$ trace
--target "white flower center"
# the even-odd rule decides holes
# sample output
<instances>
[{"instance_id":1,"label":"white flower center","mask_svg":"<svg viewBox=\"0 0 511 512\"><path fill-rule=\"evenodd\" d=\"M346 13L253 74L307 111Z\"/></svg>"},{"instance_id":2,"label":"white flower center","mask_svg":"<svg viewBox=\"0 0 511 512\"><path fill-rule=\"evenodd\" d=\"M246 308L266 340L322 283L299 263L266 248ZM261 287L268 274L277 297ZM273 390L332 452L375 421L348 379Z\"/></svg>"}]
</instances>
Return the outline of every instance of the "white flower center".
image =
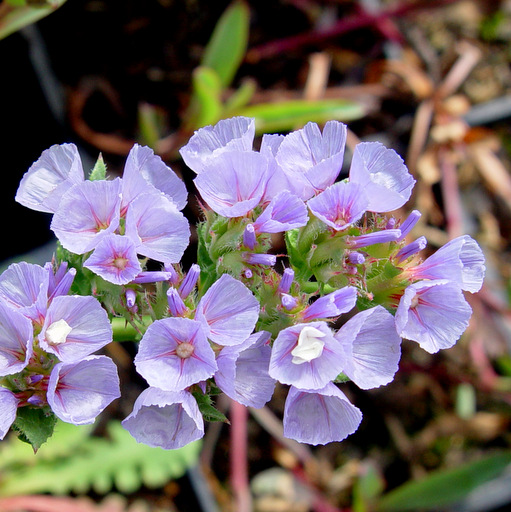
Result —
<instances>
[{"instance_id":1,"label":"white flower center","mask_svg":"<svg viewBox=\"0 0 511 512\"><path fill-rule=\"evenodd\" d=\"M297 346L291 351L292 359L292 363L297 364L302 364L306 362L309 362L321 356L325 343L320 339L327 335L314 327L305 326L300 333Z\"/></svg>"},{"instance_id":2,"label":"white flower center","mask_svg":"<svg viewBox=\"0 0 511 512\"><path fill-rule=\"evenodd\" d=\"M58 345L63 343L66 341L68 334L73 330L63 318L51 324L47 329L45 334L47 342L52 345Z\"/></svg>"}]
</instances>

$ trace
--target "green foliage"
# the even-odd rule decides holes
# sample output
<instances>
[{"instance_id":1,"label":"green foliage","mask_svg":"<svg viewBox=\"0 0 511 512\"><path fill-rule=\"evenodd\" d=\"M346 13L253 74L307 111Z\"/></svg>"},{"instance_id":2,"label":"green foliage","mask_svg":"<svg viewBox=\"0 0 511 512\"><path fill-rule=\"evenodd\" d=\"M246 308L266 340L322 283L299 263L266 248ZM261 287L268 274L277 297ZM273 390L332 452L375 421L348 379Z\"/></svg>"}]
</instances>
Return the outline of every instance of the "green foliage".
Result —
<instances>
[{"instance_id":1,"label":"green foliage","mask_svg":"<svg viewBox=\"0 0 511 512\"><path fill-rule=\"evenodd\" d=\"M39 1L21 0L8 0L7 3L10 9L4 9L0 18L0 39L3 39L24 27L30 25L47 16L64 4L66 0L43 0Z\"/></svg>"},{"instance_id":2,"label":"green foliage","mask_svg":"<svg viewBox=\"0 0 511 512\"><path fill-rule=\"evenodd\" d=\"M511 452L506 451L451 469L439 470L418 481L410 481L390 492L381 498L376 508L377 512L390 512L428 510L440 510L464 498L472 491L480 485L496 478L511 464Z\"/></svg>"},{"instance_id":3,"label":"green foliage","mask_svg":"<svg viewBox=\"0 0 511 512\"><path fill-rule=\"evenodd\" d=\"M89 180L91 181L104 180L106 179L106 165L101 154L100 154L89 176Z\"/></svg>"},{"instance_id":4,"label":"green foliage","mask_svg":"<svg viewBox=\"0 0 511 512\"><path fill-rule=\"evenodd\" d=\"M204 418L205 421L214 422L220 422L229 423L229 422L226 416L213 406L213 402L210 395L199 392L194 392L193 394L198 404L199 409Z\"/></svg>"},{"instance_id":5,"label":"green foliage","mask_svg":"<svg viewBox=\"0 0 511 512\"><path fill-rule=\"evenodd\" d=\"M57 419L49 408L41 409L42 408L22 407L18 409L16 419L12 426L13 430L17 432L20 440L31 445L35 454L39 449L52 435Z\"/></svg>"},{"instance_id":6,"label":"green foliage","mask_svg":"<svg viewBox=\"0 0 511 512\"><path fill-rule=\"evenodd\" d=\"M77 426L61 422L57 423L54 435L40 450L36 458L26 444L19 443L14 437L0 444L0 496L24 494L47 493L64 495L69 493L84 494L91 490L100 494L106 494L114 488L123 493L133 493L143 485L152 488L160 487L170 480L181 477L189 467L196 463L201 446L200 442L192 443L178 450L164 450L137 443L118 421L111 421L107 427L108 437L91 437L93 425Z\"/></svg>"}]
</instances>

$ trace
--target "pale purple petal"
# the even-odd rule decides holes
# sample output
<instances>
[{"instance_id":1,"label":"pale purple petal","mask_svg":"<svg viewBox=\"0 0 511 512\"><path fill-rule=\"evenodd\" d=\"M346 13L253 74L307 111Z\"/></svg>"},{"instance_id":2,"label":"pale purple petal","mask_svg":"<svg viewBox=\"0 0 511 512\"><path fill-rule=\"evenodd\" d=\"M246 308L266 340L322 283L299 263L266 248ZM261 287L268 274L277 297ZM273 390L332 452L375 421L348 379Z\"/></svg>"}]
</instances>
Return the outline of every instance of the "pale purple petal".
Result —
<instances>
[{"instance_id":1,"label":"pale purple petal","mask_svg":"<svg viewBox=\"0 0 511 512\"><path fill-rule=\"evenodd\" d=\"M55 269L53 264L49 262L45 264L45 270L47 270L49 278L48 293L48 300L52 300L56 296L68 294L76 275L76 268L69 268L68 263L64 261Z\"/></svg>"},{"instance_id":2,"label":"pale purple petal","mask_svg":"<svg viewBox=\"0 0 511 512\"><path fill-rule=\"evenodd\" d=\"M154 322L149 327L140 342L138 352L134 360L137 371L145 378L149 385L169 391L180 391L194 384L211 377L217 369L214 353L203 331L200 323L186 318L166 318Z\"/></svg>"},{"instance_id":3,"label":"pale purple petal","mask_svg":"<svg viewBox=\"0 0 511 512\"><path fill-rule=\"evenodd\" d=\"M262 213L255 221L253 225L257 233L278 233L304 226L307 224L308 218L307 209L304 202L291 192L284 190L274 197Z\"/></svg>"},{"instance_id":4,"label":"pale purple petal","mask_svg":"<svg viewBox=\"0 0 511 512\"><path fill-rule=\"evenodd\" d=\"M27 365L32 355L33 349L33 326L31 321L17 310L13 309L4 303L4 301L0 301L0 376L15 374L23 370Z\"/></svg>"},{"instance_id":5,"label":"pale purple petal","mask_svg":"<svg viewBox=\"0 0 511 512\"><path fill-rule=\"evenodd\" d=\"M309 122L302 129L289 133L279 146L276 158L279 165L287 176L295 194L305 201L334 183L342 167L347 130L345 124L335 121L330 121L325 124L322 134L316 123Z\"/></svg>"},{"instance_id":6,"label":"pale purple petal","mask_svg":"<svg viewBox=\"0 0 511 512\"><path fill-rule=\"evenodd\" d=\"M251 151L255 134L255 124L254 119L243 117L235 117L219 121L216 125L203 127L196 131L187 144L180 149L180 153L185 163L195 172L199 174L208 169L211 162L220 155L228 151Z\"/></svg>"},{"instance_id":7,"label":"pale purple petal","mask_svg":"<svg viewBox=\"0 0 511 512\"><path fill-rule=\"evenodd\" d=\"M268 163L265 157L259 153L252 151L230 151L224 153L209 164L207 169L195 178L194 182L202 198L212 210L221 215L229 218L242 216L249 212L261 202L269 176L268 171Z\"/></svg>"},{"instance_id":8,"label":"pale purple petal","mask_svg":"<svg viewBox=\"0 0 511 512\"><path fill-rule=\"evenodd\" d=\"M164 263L174 263L179 262L189 242L190 230L187 220L171 201L162 194L158 193L144 193L132 201L126 217L126 233L135 243L138 253Z\"/></svg>"},{"instance_id":9,"label":"pale purple petal","mask_svg":"<svg viewBox=\"0 0 511 512\"><path fill-rule=\"evenodd\" d=\"M271 349L268 343L270 333L264 332L256 332L241 344L233 347L224 347L217 358L218 370L215 374L215 382L220 389L232 399L243 405L258 408L263 407L272 397L276 381L270 377L268 372Z\"/></svg>"},{"instance_id":10,"label":"pale purple petal","mask_svg":"<svg viewBox=\"0 0 511 512\"><path fill-rule=\"evenodd\" d=\"M245 285L228 274L223 274L208 290L197 305L195 319L201 322L210 340L220 345L226 346L239 345L252 333L259 316L259 302Z\"/></svg>"},{"instance_id":11,"label":"pale purple petal","mask_svg":"<svg viewBox=\"0 0 511 512\"><path fill-rule=\"evenodd\" d=\"M49 306L43 327L38 337L40 345L43 349L55 355L63 362L75 362L97 351L112 341L112 329L106 312L97 299L91 296L60 296L55 298Z\"/></svg>"},{"instance_id":12,"label":"pale purple petal","mask_svg":"<svg viewBox=\"0 0 511 512\"><path fill-rule=\"evenodd\" d=\"M260 153L265 156L268 162L269 176L265 192L262 199L263 204L270 202L274 197L284 190L291 191L294 187L291 185L287 176L277 162L276 157L279 146L286 136L279 134L263 134L260 149Z\"/></svg>"},{"instance_id":13,"label":"pale purple petal","mask_svg":"<svg viewBox=\"0 0 511 512\"><path fill-rule=\"evenodd\" d=\"M384 230L371 232L363 235L349 237L348 244L350 248L355 249L369 246L374 244L383 243L387 243L395 241L399 238L401 233L399 229L388 229Z\"/></svg>"},{"instance_id":14,"label":"pale purple petal","mask_svg":"<svg viewBox=\"0 0 511 512\"><path fill-rule=\"evenodd\" d=\"M480 290L484 281L485 269L485 258L477 242L467 235L464 235L451 240L426 259L423 263L410 270L411 275L419 279L447 279L453 281L462 289L473 293Z\"/></svg>"},{"instance_id":15,"label":"pale purple petal","mask_svg":"<svg viewBox=\"0 0 511 512\"><path fill-rule=\"evenodd\" d=\"M11 426L16 418L17 408L19 401L13 393L9 390L5 388L0 388L0 440L3 440L6 435L9 431Z\"/></svg>"},{"instance_id":16,"label":"pale purple petal","mask_svg":"<svg viewBox=\"0 0 511 512\"><path fill-rule=\"evenodd\" d=\"M114 400L120 397L119 379L116 366L111 359L105 356L90 356L75 363L58 363L52 370L48 384L47 397L49 405L57 417L66 422L78 425L93 423L98 415Z\"/></svg>"},{"instance_id":17,"label":"pale purple petal","mask_svg":"<svg viewBox=\"0 0 511 512\"><path fill-rule=\"evenodd\" d=\"M321 445L343 440L357 430L362 420L362 414L334 384L330 383L322 389L311 392L290 387L286 401L283 421L285 437L304 443L315 445Z\"/></svg>"},{"instance_id":18,"label":"pale purple petal","mask_svg":"<svg viewBox=\"0 0 511 512\"><path fill-rule=\"evenodd\" d=\"M204 422L195 399L190 393L185 391L177 392L164 391L156 388L148 388L141 393L135 402L132 413L122 421L122 425L138 442L154 447L160 447L164 449L177 449L203 437L204 433Z\"/></svg>"},{"instance_id":19,"label":"pale purple petal","mask_svg":"<svg viewBox=\"0 0 511 512\"><path fill-rule=\"evenodd\" d=\"M382 305L358 313L344 324L334 337L341 342L347 357L347 362L343 371L357 386L363 389L370 389L385 385L392 381L397 370L401 354L401 340L396 331L394 318Z\"/></svg>"},{"instance_id":20,"label":"pale purple petal","mask_svg":"<svg viewBox=\"0 0 511 512\"><path fill-rule=\"evenodd\" d=\"M133 241L129 237L114 234L110 234L101 240L91 255L82 265L107 281L119 285L127 284L132 281L142 270Z\"/></svg>"},{"instance_id":21,"label":"pale purple petal","mask_svg":"<svg viewBox=\"0 0 511 512\"><path fill-rule=\"evenodd\" d=\"M74 185L84 181L84 174L80 157L77 149L74 144L53 145L42 153L40 157L23 176L15 197L16 201L29 208L38 211L53 213L58 209L60 201L67 190Z\"/></svg>"},{"instance_id":22,"label":"pale purple petal","mask_svg":"<svg viewBox=\"0 0 511 512\"><path fill-rule=\"evenodd\" d=\"M63 197L58 209L54 215L50 226L65 249L77 254L83 254L95 248L103 236L107 235L115 231L119 227L121 196L121 181L119 177L112 181L99 180L95 181L86 181L69 189Z\"/></svg>"},{"instance_id":23,"label":"pale purple petal","mask_svg":"<svg viewBox=\"0 0 511 512\"><path fill-rule=\"evenodd\" d=\"M396 259L399 264L408 259L416 255L427 247L427 240L423 235L412 242L404 246L399 250L395 256Z\"/></svg>"},{"instance_id":24,"label":"pale purple petal","mask_svg":"<svg viewBox=\"0 0 511 512\"><path fill-rule=\"evenodd\" d=\"M338 182L329 187L317 196L310 199L307 204L312 213L330 227L336 231L344 230L359 220L365 212L369 204L369 200L362 186L358 184L349 182Z\"/></svg>"},{"instance_id":25,"label":"pale purple petal","mask_svg":"<svg viewBox=\"0 0 511 512\"><path fill-rule=\"evenodd\" d=\"M122 197L123 195L123 206L126 206L148 185L165 194L168 199L172 201L180 211L186 206L188 194L184 183L171 168L166 165L158 155L155 155L152 149L146 146L142 146L135 144L128 154L122 178L123 182Z\"/></svg>"},{"instance_id":26,"label":"pale purple petal","mask_svg":"<svg viewBox=\"0 0 511 512\"><path fill-rule=\"evenodd\" d=\"M304 321L309 321L315 319L323 319L338 316L349 311L355 306L357 299L357 288L346 286L317 299L309 306L305 310L302 317Z\"/></svg>"},{"instance_id":27,"label":"pale purple petal","mask_svg":"<svg viewBox=\"0 0 511 512\"><path fill-rule=\"evenodd\" d=\"M343 370L346 358L342 346L333 336L331 331L325 322L313 322L291 326L281 331L273 344L269 370L270 376L282 383L292 385L302 389L315 390L323 388L327 383L335 379ZM303 329L310 329L311 327L324 335L319 339L324 345L320 353L309 361L295 362L296 358L292 353L298 345L300 335Z\"/></svg>"},{"instance_id":28,"label":"pale purple petal","mask_svg":"<svg viewBox=\"0 0 511 512\"><path fill-rule=\"evenodd\" d=\"M38 323L42 322L47 308L49 283L50 277L48 270L38 265L25 262L11 264L0 276L0 295L5 301L10 306L20 310L24 315Z\"/></svg>"},{"instance_id":29,"label":"pale purple petal","mask_svg":"<svg viewBox=\"0 0 511 512\"><path fill-rule=\"evenodd\" d=\"M349 174L349 181L363 186L369 199L368 211L377 212L388 212L398 209L406 203L411 195L415 180L409 173L407 168L400 156L393 150L387 148L378 142L366 142L358 144L355 148Z\"/></svg>"},{"instance_id":30,"label":"pale purple petal","mask_svg":"<svg viewBox=\"0 0 511 512\"><path fill-rule=\"evenodd\" d=\"M435 353L439 350L452 347L467 328L472 311L465 299L461 290L457 284L446 280L437 280L433 281L422 281L412 284L406 288L397 308L395 319L397 332L401 337L416 341L425 350L430 353Z\"/></svg>"}]
</instances>

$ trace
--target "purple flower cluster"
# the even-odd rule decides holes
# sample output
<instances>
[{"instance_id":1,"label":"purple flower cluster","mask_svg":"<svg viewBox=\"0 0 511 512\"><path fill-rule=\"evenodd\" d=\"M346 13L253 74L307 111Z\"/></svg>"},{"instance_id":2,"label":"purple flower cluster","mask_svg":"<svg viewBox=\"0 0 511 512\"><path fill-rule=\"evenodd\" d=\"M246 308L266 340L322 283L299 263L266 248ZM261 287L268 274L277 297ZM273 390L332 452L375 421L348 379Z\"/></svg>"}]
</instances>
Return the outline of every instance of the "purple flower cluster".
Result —
<instances>
[{"instance_id":1,"label":"purple flower cluster","mask_svg":"<svg viewBox=\"0 0 511 512\"><path fill-rule=\"evenodd\" d=\"M4 437L15 420L19 407L49 407L54 414L63 421L79 425L93 422L99 413L120 395L116 365L105 355L92 355L112 341L112 328L106 313L96 298L88 296L68 295L75 273L74 269L68 270L64 263L54 270L52 263L41 266L24 262L12 264L0 277L0 391L0 439Z\"/></svg>"},{"instance_id":2,"label":"purple flower cluster","mask_svg":"<svg viewBox=\"0 0 511 512\"><path fill-rule=\"evenodd\" d=\"M255 120L238 116L198 130L179 153L196 176L193 181L202 199L204 218L198 225L198 260L185 275L178 266L191 234L182 210L188 197L183 182L148 148L135 145L129 153L122 178L107 180L94 174L86 181L76 147L69 143L46 150L23 177L16 199L28 207L53 214L51 227L66 251L83 256L83 266L115 285L123 285L122 313L142 335L133 365L148 384L122 423L137 441L171 450L204 436L204 403L218 390L244 406L260 408L270 400L277 384L289 387L283 416L284 436L313 445L342 440L358 428L363 415L337 385L348 380L363 390L390 384L399 366L402 338L414 341L430 353L453 346L466 329L472 312L463 292L478 292L484 280L484 257L477 243L467 235L454 239L423 261L419 255L428 245L424 236L410 242L406 240L421 217L415 210L403 221L391 215L409 200L415 181L397 153L374 141L356 145L346 180L340 180L347 130L344 124L330 120L321 130L314 122L286 135L263 135L259 149L254 149ZM104 356L91 355L112 339L109 317L120 313L110 302L105 309L93 296L68 296L74 274L63 262L54 273L52 266L12 265L0 278L0 369L3 373L0 408L4 412L0 432L5 436L20 406L49 406L58 417L77 424L89 422L120 393L112 362ZM162 272L145 272L139 256L163 263ZM274 254L273 236L282 232L288 254ZM157 300L149 300L142 285L159 281ZM280 257L287 259L282 273L276 267Z\"/></svg>"},{"instance_id":3,"label":"purple flower cluster","mask_svg":"<svg viewBox=\"0 0 511 512\"><path fill-rule=\"evenodd\" d=\"M88 256L82 265L113 284L126 284L131 282L143 271L138 254L166 264L179 262L189 242L190 230L186 219L181 212L187 201L187 193L184 183L150 148L134 145L127 158L122 178L85 180L81 160L75 144L54 145L44 152L23 177L16 195L16 200L28 208L53 214L51 228L64 248L75 254Z\"/></svg>"}]
</instances>

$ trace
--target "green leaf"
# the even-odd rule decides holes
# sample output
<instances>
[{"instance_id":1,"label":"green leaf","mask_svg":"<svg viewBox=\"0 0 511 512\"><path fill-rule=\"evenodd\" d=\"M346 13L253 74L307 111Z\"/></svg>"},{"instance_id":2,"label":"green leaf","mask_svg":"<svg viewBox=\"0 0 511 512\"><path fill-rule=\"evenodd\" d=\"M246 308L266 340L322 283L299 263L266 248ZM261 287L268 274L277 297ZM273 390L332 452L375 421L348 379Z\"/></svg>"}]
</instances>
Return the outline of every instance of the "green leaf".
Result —
<instances>
[{"instance_id":1,"label":"green leaf","mask_svg":"<svg viewBox=\"0 0 511 512\"><path fill-rule=\"evenodd\" d=\"M6 14L0 17L0 39L4 38L26 26L30 25L47 16L64 4L66 0L48 0L41 5L24 5L26 2L14 2L11 0L10 3L13 7L9 10L5 10Z\"/></svg>"},{"instance_id":2,"label":"green leaf","mask_svg":"<svg viewBox=\"0 0 511 512\"><path fill-rule=\"evenodd\" d=\"M219 19L216 25L202 56L201 65L215 70L220 80L221 87L224 88L230 85L246 53L248 38L250 18L250 12L248 6L244 1L236 0L227 8Z\"/></svg>"},{"instance_id":3,"label":"green leaf","mask_svg":"<svg viewBox=\"0 0 511 512\"><path fill-rule=\"evenodd\" d=\"M383 496L375 510L379 512L415 511L422 510L442 509L462 499L480 485L497 477L511 464L511 452L506 451L451 469L437 471L418 481L410 481Z\"/></svg>"},{"instance_id":4,"label":"green leaf","mask_svg":"<svg viewBox=\"0 0 511 512\"><path fill-rule=\"evenodd\" d=\"M100 154L94 166L89 175L89 180L91 181L106 180L106 165L101 154Z\"/></svg>"},{"instance_id":5,"label":"green leaf","mask_svg":"<svg viewBox=\"0 0 511 512\"><path fill-rule=\"evenodd\" d=\"M201 446L200 442L191 443L177 450L166 450L154 448L138 442L116 421L110 422L107 427L107 437L90 437L92 426L76 426L58 421L52 438L41 448L36 457L21 448L25 446L14 438L3 441L0 445L0 495L4 496L25 494L48 493L64 495L69 493L84 494L92 490L99 494L109 493L116 486L117 490L123 493L131 493L136 491L142 486L153 488L163 487L170 479L181 478L188 468L196 463Z\"/></svg>"},{"instance_id":6,"label":"green leaf","mask_svg":"<svg viewBox=\"0 0 511 512\"><path fill-rule=\"evenodd\" d=\"M18 434L20 440L33 446L32 447L35 454L39 449L52 435L57 419L49 408L41 409L42 408L23 407L18 409L16 419L12 427Z\"/></svg>"},{"instance_id":7,"label":"green leaf","mask_svg":"<svg viewBox=\"0 0 511 512\"><path fill-rule=\"evenodd\" d=\"M356 120L365 116L365 110L363 106L355 102L341 99L336 100L329 99L316 101L298 100L290 100L279 102L254 104L240 109L233 115L237 115L255 118L256 131L258 134L276 132L290 131L302 126L311 121L321 124L331 120L336 120L346 122Z\"/></svg>"},{"instance_id":8,"label":"green leaf","mask_svg":"<svg viewBox=\"0 0 511 512\"><path fill-rule=\"evenodd\" d=\"M195 69L192 77L193 93L192 101L190 107L191 112L189 121L191 121L194 128L200 127L216 123L220 119L222 110L220 78L215 70L207 67L202 66Z\"/></svg>"}]
</instances>

